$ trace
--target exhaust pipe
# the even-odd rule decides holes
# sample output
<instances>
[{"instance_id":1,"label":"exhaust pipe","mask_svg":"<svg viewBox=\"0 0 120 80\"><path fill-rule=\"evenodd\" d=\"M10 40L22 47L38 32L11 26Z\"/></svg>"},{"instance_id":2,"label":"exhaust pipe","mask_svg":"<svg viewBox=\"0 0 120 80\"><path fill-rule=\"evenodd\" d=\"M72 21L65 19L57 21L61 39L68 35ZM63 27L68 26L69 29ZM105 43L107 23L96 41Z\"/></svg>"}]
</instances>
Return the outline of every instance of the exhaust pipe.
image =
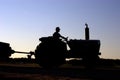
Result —
<instances>
[{"instance_id":1,"label":"exhaust pipe","mask_svg":"<svg viewBox=\"0 0 120 80\"><path fill-rule=\"evenodd\" d=\"M89 40L90 39L89 36L90 35L89 32L88 24L86 22L85 27L86 25L85 30L85 40Z\"/></svg>"}]
</instances>

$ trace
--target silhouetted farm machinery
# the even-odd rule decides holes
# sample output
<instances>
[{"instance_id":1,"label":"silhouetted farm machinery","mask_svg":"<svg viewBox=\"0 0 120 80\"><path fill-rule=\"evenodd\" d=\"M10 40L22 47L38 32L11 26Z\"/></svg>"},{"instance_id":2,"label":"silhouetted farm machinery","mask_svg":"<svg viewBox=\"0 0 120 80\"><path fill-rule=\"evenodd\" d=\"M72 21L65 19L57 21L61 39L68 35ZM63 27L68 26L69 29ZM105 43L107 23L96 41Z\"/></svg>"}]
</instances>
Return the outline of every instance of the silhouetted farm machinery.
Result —
<instances>
[{"instance_id":1,"label":"silhouetted farm machinery","mask_svg":"<svg viewBox=\"0 0 120 80\"><path fill-rule=\"evenodd\" d=\"M34 52L26 52L16 51L11 48L9 43L4 42L0 42L0 53L1 57L0 55L0 60L9 60L9 57L13 54L15 53L28 54L28 57L34 55Z\"/></svg>"},{"instance_id":2,"label":"silhouetted farm machinery","mask_svg":"<svg viewBox=\"0 0 120 80\"><path fill-rule=\"evenodd\" d=\"M34 55L35 57L36 64L37 62L40 66L47 67L57 67L65 63L66 63L66 58L78 58L76 59L80 58L85 64L86 65L92 65L96 64L99 59L100 59L99 55L101 55L100 50L100 40L90 40L89 37L89 29L87 24L86 23L85 34L85 40L79 39L72 39L65 41L61 40L57 40L55 39L51 36L46 37L42 37L39 39L41 42L36 48L34 52L21 52L12 50L9 44L7 43L0 42L0 55L1 53L0 59L7 59L12 55L10 54L17 53L22 53L30 55L28 56ZM67 49L67 45L69 46L69 50Z\"/></svg>"}]
</instances>

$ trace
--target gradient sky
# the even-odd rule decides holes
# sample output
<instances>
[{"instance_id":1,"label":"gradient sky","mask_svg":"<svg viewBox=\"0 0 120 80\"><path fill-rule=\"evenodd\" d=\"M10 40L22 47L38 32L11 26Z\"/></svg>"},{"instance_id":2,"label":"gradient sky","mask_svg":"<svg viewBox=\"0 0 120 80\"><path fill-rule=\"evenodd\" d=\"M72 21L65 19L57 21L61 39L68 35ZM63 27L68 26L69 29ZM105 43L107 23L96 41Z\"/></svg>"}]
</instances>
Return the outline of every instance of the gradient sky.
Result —
<instances>
[{"instance_id":1,"label":"gradient sky","mask_svg":"<svg viewBox=\"0 0 120 80\"><path fill-rule=\"evenodd\" d=\"M67 35L69 39L84 39L84 33L85 23L87 22L90 29L90 38L93 39L99 39L101 42L100 52L102 53L100 57L102 58L119 59L120 59L120 0L0 0L0 41L10 43L10 46L15 50L20 51L24 51L28 52L30 51L34 51L37 45L40 43L39 40L40 37L44 37L51 36L55 30L55 27L59 26L61 29L61 34L67 37ZM14 53L11 57L26 57L26 55L18 54Z\"/></svg>"}]
</instances>

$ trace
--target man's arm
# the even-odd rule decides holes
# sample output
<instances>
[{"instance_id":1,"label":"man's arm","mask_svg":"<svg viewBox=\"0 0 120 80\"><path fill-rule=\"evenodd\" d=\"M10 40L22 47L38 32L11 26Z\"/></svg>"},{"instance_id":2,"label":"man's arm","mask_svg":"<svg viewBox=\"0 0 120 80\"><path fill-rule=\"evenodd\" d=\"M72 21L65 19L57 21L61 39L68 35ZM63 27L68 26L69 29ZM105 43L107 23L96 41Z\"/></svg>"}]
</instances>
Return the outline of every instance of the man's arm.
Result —
<instances>
[{"instance_id":1,"label":"man's arm","mask_svg":"<svg viewBox=\"0 0 120 80\"><path fill-rule=\"evenodd\" d=\"M66 42L68 37L65 37L60 35L60 37L64 39Z\"/></svg>"}]
</instances>

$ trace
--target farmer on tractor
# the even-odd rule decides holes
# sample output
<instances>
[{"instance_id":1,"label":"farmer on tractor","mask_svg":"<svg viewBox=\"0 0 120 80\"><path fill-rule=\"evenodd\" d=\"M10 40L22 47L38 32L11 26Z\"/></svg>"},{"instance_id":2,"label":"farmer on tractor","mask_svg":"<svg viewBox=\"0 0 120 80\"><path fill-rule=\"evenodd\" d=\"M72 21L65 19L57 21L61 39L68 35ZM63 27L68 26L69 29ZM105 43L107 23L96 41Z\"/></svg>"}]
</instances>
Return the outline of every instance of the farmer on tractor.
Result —
<instances>
[{"instance_id":1,"label":"farmer on tractor","mask_svg":"<svg viewBox=\"0 0 120 80\"><path fill-rule=\"evenodd\" d=\"M55 32L53 34L53 38L57 40L60 40L60 38L64 39L66 42L67 40L68 39L63 36L60 36L62 35L58 32L60 32L60 28L58 27L56 27Z\"/></svg>"}]
</instances>

